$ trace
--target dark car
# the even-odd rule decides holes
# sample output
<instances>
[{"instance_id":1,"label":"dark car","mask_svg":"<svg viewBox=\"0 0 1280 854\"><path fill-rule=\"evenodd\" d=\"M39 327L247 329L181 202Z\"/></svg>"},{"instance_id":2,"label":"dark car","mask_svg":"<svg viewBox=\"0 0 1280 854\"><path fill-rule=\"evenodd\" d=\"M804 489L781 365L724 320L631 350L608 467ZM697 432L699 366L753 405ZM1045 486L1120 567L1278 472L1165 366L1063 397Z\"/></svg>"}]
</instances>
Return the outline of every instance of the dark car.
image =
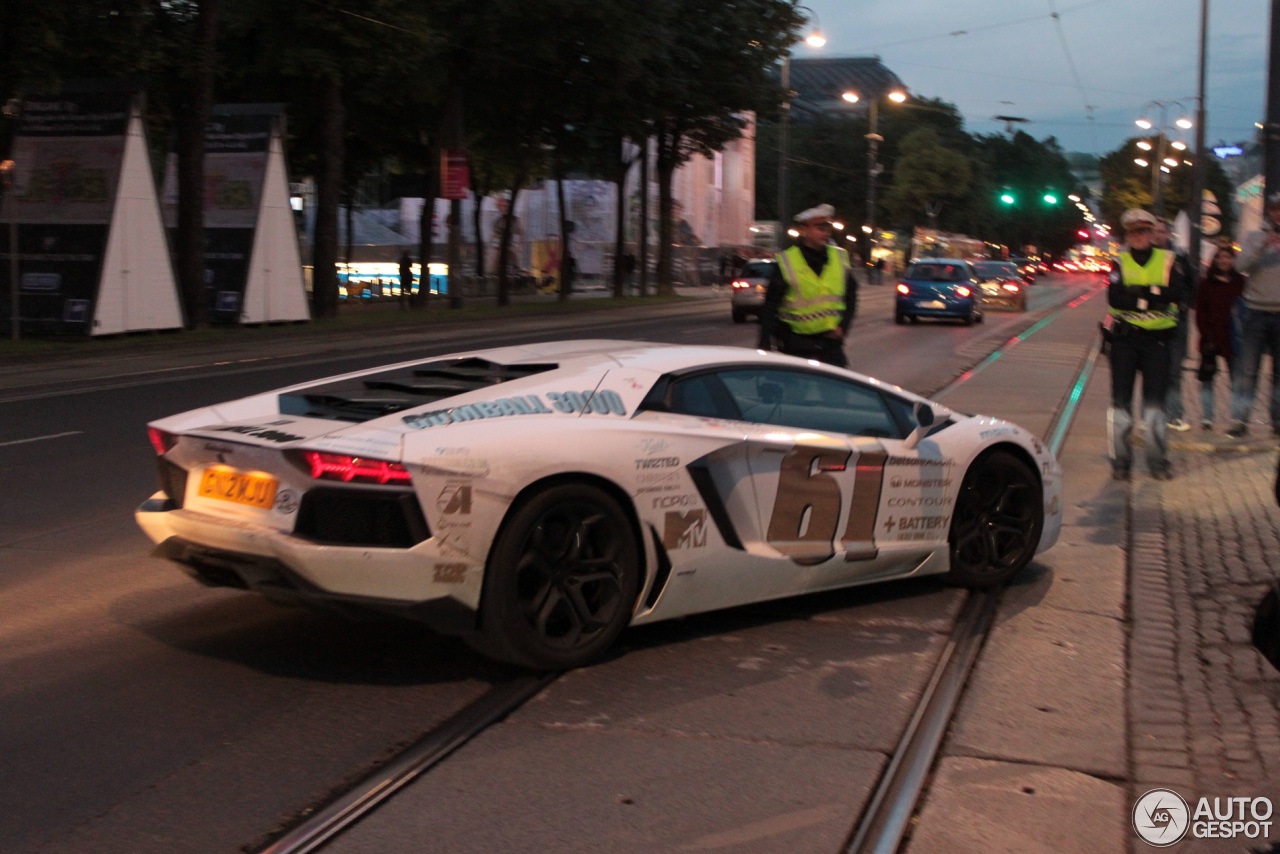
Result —
<instances>
[{"instance_id":1,"label":"dark car","mask_svg":"<svg viewBox=\"0 0 1280 854\"><path fill-rule=\"evenodd\" d=\"M983 306L998 306L1024 312L1027 307L1027 290L1028 282L1013 261L988 260L974 262L974 267L979 277L981 298Z\"/></svg>"},{"instance_id":2,"label":"dark car","mask_svg":"<svg viewBox=\"0 0 1280 854\"><path fill-rule=\"evenodd\" d=\"M978 274L971 262L953 258L934 258L914 261L899 280L896 289L895 321L900 324L916 322L921 318L960 319L968 326L983 319L980 307L980 283Z\"/></svg>"},{"instance_id":3,"label":"dark car","mask_svg":"<svg viewBox=\"0 0 1280 854\"><path fill-rule=\"evenodd\" d=\"M731 283L731 309L733 321L737 323L745 322L749 316L759 316L763 306L767 284L777 266L776 260L749 260L743 267L740 273L734 277Z\"/></svg>"}]
</instances>

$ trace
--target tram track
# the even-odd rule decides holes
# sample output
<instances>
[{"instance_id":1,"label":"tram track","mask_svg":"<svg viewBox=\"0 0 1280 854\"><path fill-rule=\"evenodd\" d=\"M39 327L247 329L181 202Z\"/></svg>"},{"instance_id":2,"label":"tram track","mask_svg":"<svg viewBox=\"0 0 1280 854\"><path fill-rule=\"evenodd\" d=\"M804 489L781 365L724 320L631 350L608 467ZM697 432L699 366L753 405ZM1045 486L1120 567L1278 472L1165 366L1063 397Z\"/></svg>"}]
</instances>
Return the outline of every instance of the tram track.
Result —
<instances>
[{"instance_id":1,"label":"tram track","mask_svg":"<svg viewBox=\"0 0 1280 854\"><path fill-rule=\"evenodd\" d=\"M970 593L962 605L939 658L899 740L842 850L851 854L889 854L900 849L928 788L929 778L972 672L995 622L1003 588ZM386 764L313 812L258 851L262 854L298 854L320 850L422 775L441 764L466 743L509 716L560 678L560 672L522 676L497 685L432 729ZM1097 341L1084 356L1041 438L1058 455L1100 351ZM1022 333L1004 342L980 362L929 395L941 401L1016 346L1053 322L1059 315L1094 295L1096 290L1058 307Z\"/></svg>"}]
</instances>

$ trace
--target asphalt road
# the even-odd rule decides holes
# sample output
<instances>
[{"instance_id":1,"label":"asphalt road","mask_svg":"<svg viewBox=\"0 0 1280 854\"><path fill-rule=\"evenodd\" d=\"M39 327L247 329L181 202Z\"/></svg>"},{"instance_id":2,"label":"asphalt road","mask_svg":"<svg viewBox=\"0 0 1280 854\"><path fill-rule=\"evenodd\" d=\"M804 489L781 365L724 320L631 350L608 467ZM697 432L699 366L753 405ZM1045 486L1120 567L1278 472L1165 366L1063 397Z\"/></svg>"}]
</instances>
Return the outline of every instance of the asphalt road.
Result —
<instances>
[{"instance_id":1,"label":"asphalt road","mask_svg":"<svg viewBox=\"0 0 1280 854\"><path fill-rule=\"evenodd\" d=\"M6 719L0 731L0 851L225 852L253 845L510 674L455 641L397 621L358 622L270 605L255 595L203 588L163 561L148 556L149 543L132 523L132 510L154 489L153 456L143 429L149 419L322 375L466 348L566 337L598 337L753 345L757 326L731 324L727 297L718 295L651 316L645 308L563 321L547 318L379 340L290 347L278 353L130 357L8 375L0 384L0 696ZM601 840L572 831L578 805L603 799L614 807L596 819L622 822L643 841L649 823L708 847L767 850L777 828L758 825L779 798L828 803L791 828L804 850L826 850L865 797L937 655L962 594L929 582L913 582L735 610L629 632L608 664L572 673L557 684L555 702L531 709L524 727L506 729L487 749L447 763L437 780L440 819L432 850L489 850L497 835L485 800L471 795L493 785L533 793L520 808L534 811L529 851L558 838L564 851L596 848ZM990 312L984 324L893 325L890 287L867 288L848 350L854 368L925 394L939 389L1084 285L1050 279L1034 287L1029 314ZM583 736L602 721L626 720L626 733L606 744ZM654 738L687 740L679 753L654 749ZM740 840L716 836L729 826L756 829ZM609 770L631 768L624 786Z\"/></svg>"}]
</instances>

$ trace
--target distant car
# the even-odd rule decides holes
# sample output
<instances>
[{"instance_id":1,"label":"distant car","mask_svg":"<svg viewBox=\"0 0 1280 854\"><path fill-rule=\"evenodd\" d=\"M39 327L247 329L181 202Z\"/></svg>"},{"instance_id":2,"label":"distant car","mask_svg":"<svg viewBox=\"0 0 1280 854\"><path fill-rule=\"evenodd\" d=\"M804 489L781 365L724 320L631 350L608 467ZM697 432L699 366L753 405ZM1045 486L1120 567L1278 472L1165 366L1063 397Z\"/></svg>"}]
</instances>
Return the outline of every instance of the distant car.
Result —
<instances>
[{"instance_id":1,"label":"distant car","mask_svg":"<svg viewBox=\"0 0 1280 854\"><path fill-rule=\"evenodd\" d=\"M336 610L394 612L459 636L493 658L542 669L576 668L599 658L626 627L756 602L892 579L937 574L954 585L983 588L1006 582L1057 539L1062 521L1062 471L1053 453L1034 433L996 418L961 413L894 386L833 366L746 348L602 340L571 340L502 347L406 362L309 382L160 419L149 424L161 488L135 514L160 555L180 563L205 584L253 590L273 600Z\"/></svg>"},{"instance_id":2,"label":"distant car","mask_svg":"<svg viewBox=\"0 0 1280 854\"><path fill-rule=\"evenodd\" d=\"M976 270L970 262L954 258L934 258L912 262L896 286L895 321L899 324L917 322L920 318L959 319L967 325L982 321L983 317L980 306L980 281Z\"/></svg>"},{"instance_id":3,"label":"distant car","mask_svg":"<svg viewBox=\"0 0 1280 854\"><path fill-rule=\"evenodd\" d=\"M1027 307L1027 281L1013 261L974 261L975 269L978 273L983 306L1001 306L1024 312Z\"/></svg>"},{"instance_id":4,"label":"distant car","mask_svg":"<svg viewBox=\"0 0 1280 854\"><path fill-rule=\"evenodd\" d=\"M732 318L735 323L744 323L749 316L759 316L764 304L764 300L767 284L777 266L777 262L773 260L753 260L746 263L741 272L731 281L731 304Z\"/></svg>"}]
</instances>

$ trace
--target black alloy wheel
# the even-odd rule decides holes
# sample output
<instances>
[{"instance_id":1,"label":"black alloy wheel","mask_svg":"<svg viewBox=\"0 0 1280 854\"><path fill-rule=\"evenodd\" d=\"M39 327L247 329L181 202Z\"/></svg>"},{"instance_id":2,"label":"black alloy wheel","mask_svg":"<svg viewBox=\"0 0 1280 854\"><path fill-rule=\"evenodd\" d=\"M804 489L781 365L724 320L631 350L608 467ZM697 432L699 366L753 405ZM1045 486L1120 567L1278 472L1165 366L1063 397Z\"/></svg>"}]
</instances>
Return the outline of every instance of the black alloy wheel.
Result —
<instances>
[{"instance_id":1,"label":"black alloy wheel","mask_svg":"<svg viewBox=\"0 0 1280 854\"><path fill-rule=\"evenodd\" d=\"M488 561L481 610L481 631L474 644L483 654L521 666L547 670L570 669L586 665L606 650L629 623L640 586L640 551L629 518L617 501L600 489L586 484L562 484L537 493L514 511L500 533Z\"/></svg>"},{"instance_id":2,"label":"black alloy wheel","mask_svg":"<svg viewBox=\"0 0 1280 854\"><path fill-rule=\"evenodd\" d=\"M1040 539L1044 518L1042 486L1026 463L1007 452L997 451L976 461L965 475L954 509L949 537L952 566L945 580L958 586L984 588L1004 583L1018 573L1033 557Z\"/></svg>"}]
</instances>

